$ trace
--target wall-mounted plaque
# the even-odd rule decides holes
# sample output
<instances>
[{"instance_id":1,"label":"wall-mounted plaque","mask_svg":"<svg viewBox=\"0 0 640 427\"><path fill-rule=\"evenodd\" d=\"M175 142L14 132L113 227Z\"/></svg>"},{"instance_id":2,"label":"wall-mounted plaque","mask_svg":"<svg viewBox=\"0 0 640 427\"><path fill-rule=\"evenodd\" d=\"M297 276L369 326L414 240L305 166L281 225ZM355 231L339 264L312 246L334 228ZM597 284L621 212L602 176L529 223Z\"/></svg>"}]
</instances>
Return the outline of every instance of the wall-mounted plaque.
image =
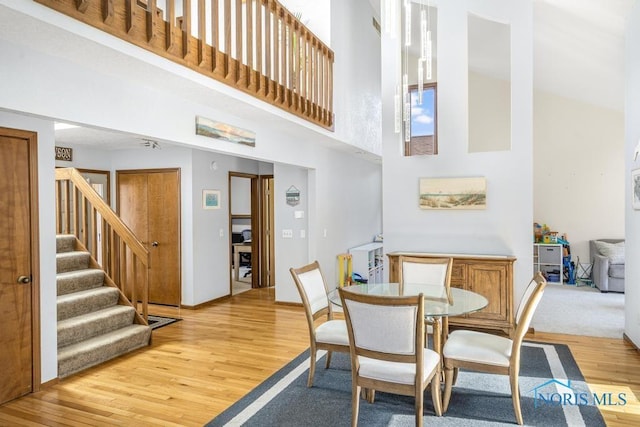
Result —
<instances>
[{"instance_id":1,"label":"wall-mounted plaque","mask_svg":"<svg viewBox=\"0 0 640 427\"><path fill-rule=\"evenodd\" d=\"M291 206L295 206L299 204L300 198L300 192L295 186L291 186L286 192L286 203Z\"/></svg>"},{"instance_id":2,"label":"wall-mounted plaque","mask_svg":"<svg viewBox=\"0 0 640 427\"><path fill-rule=\"evenodd\" d=\"M68 161L72 161L72 148L64 147L60 147L56 146L55 149L55 160Z\"/></svg>"}]
</instances>

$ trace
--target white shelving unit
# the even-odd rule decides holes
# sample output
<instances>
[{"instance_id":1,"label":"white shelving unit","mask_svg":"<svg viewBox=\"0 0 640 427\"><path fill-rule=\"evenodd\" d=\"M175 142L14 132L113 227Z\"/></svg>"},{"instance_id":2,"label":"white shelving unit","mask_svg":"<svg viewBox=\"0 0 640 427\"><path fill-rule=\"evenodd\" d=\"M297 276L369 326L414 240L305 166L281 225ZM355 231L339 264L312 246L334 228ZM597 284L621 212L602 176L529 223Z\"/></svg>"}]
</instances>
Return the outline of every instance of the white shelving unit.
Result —
<instances>
[{"instance_id":1,"label":"white shelving unit","mask_svg":"<svg viewBox=\"0 0 640 427\"><path fill-rule=\"evenodd\" d=\"M533 262L534 272L541 271L550 283L563 284L563 249L562 244L535 243L533 249Z\"/></svg>"},{"instance_id":2,"label":"white shelving unit","mask_svg":"<svg viewBox=\"0 0 640 427\"><path fill-rule=\"evenodd\" d=\"M352 260L353 272L360 275L370 283L382 283L384 276L384 263L383 244L376 242L371 243L351 248L349 252L352 256Z\"/></svg>"}]
</instances>

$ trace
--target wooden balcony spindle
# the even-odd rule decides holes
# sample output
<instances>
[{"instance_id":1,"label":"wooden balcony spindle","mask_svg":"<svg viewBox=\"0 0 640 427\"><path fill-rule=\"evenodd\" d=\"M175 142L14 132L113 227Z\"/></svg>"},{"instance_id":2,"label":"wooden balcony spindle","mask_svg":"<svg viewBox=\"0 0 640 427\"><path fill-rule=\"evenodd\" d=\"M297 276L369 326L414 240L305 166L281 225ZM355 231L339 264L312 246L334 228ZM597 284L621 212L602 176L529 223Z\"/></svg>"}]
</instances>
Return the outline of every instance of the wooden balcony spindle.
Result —
<instances>
[{"instance_id":1,"label":"wooden balcony spindle","mask_svg":"<svg viewBox=\"0 0 640 427\"><path fill-rule=\"evenodd\" d=\"M166 0L167 17L167 21L165 23L166 42L165 45L167 51L173 48L174 44L175 30L175 24L176 20L175 11L175 0Z\"/></svg>"},{"instance_id":2,"label":"wooden balcony spindle","mask_svg":"<svg viewBox=\"0 0 640 427\"><path fill-rule=\"evenodd\" d=\"M113 0L102 0L102 18L104 23L108 25L111 25L113 21L114 15L114 9ZM168 0L171 1L173 0Z\"/></svg>"},{"instance_id":3,"label":"wooden balcony spindle","mask_svg":"<svg viewBox=\"0 0 640 427\"><path fill-rule=\"evenodd\" d=\"M230 67L230 60L232 53L232 34L231 30L232 26L231 17L231 0L224 0L224 8L225 38L225 50L224 77L228 78L231 72Z\"/></svg>"},{"instance_id":4,"label":"wooden balcony spindle","mask_svg":"<svg viewBox=\"0 0 640 427\"><path fill-rule=\"evenodd\" d=\"M266 73L263 69L263 53L264 49L263 44L263 9L262 0L255 0L255 58L256 56L255 69L257 72L257 84L256 91L261 91L263 84L263 77Z\"/></svg>"},{"instance_id":5,"label":"wooden balcony spindle","mask_svg":"<svg viewBox=\"0 0 640 427\"><path fill-rule=\"evenodd\" d=\"M147 1L145 18L146 16L146 26L147 42L152 42L155 37L156 29L157 11L156 0L145 0Z\"/></svg>"},{"instance_id":6,"label":"wooden balcony spindle","mask_svg":"<svg viewBox=\"0 0 640 427\"><path fill-rule=\"evenodd\" d=\"M218 70L218 66L217 55L219 43L219 2L218 0L212 0L211 5L211 27L212 41L211 45L212 65L212 70L215 74Z\"/></svg>"},{"instance_id":7,"label":"wooden balcony spindle","mask_svg":"<svg viewBox=\"0 0 640 427\"><path fill-rule=\"evenodd\" d=\"M242 0L236 0L235 3L235 51L236 49L235 55L236 63L234 79L236 83L240 81L240 73L241 65L243 62L243 27Z\"/></svg>"},{"instance_id":8,"label":"wooden balcony spindle","mask_svg":"<svg viewBox=\"0 0 640 427\"><path fill-rule=\"evenodd\" d=\"M198 65L202 65L205 59L206 33L206 7L205 0L198 0L197 8L198 26L198 48L197 57Z\"/></svg>"},{"instance_id":9,"label":"wooden balcony spindle","mask_svg":"<svg viewBox=\"0 0 640 427\"><path fill-rule=\"evenodd\" d=\"M182 27L182 54L183 58L187 58L189 51L189 39L191 36L191 0L183 0L183 4Z\"/></svg>"},{"instance_id":10,"label":"wooden balcony spindle","mask_svg":"<svg viewBox=\"0 0 640 427\"><path fill-rule=\"evenodd\" d=\"M272 71L272 54L271 50L273 34L271 30L272 26L272 21L271 0L267 0L264 13L265 17L265 46L264 50L265 54L265 72L266 82L263 93L264 97L272 98L271 85L271 81L274 79Z\"/></svg>"}]
</instances>

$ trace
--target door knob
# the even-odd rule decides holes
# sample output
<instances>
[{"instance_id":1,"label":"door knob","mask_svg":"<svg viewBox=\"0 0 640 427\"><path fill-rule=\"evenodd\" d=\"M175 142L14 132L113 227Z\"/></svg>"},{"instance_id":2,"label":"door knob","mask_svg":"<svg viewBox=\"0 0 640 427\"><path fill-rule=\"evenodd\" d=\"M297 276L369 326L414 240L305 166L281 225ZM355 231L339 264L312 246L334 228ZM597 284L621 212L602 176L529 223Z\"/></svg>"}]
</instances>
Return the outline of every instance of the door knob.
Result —
<instances>
[{"instance_id":1,"label":"door knob","mask_svg":"<svg viewBox=\"0 0 640 427\"><path fill-rule=\"evenodd\" d=\"M155 247L156 247L160 244L156 241L154 241L153 243L152 241L152 246Z\"/></svg>"},{"instance_id":2,"label":"door knob","mask_svg":"<svg viewBox=\"0 0 640 427\"><path fill-rule=\"evenodd\" d=\"M31 282L31 280L29 276L20 276L19 278L18 276L17 282L20 283L27 284Z\"/></svg>"}]
</instances>

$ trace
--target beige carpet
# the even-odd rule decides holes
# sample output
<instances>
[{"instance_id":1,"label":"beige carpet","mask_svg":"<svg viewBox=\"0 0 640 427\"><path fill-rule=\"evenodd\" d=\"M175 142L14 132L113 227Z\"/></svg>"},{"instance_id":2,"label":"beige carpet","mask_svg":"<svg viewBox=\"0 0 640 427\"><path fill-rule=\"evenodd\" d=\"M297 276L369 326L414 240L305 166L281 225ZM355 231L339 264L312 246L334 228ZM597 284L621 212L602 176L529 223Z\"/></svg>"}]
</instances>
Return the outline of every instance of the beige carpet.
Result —
<instances>
[{"instance_id":1,"label":"beige carpet","mask_svg":"<svg viewBox=\"0 0 640 427\"><path fill-rule=\"evenodd\" d=\"M549 285L546 289L541 302L534 315L531 325L536 331L613 338L622 338L624 327L624 294L612 293L601 293L596 289L585 286L581 287L566 285Z\"/></svg>"}]
</instances>

